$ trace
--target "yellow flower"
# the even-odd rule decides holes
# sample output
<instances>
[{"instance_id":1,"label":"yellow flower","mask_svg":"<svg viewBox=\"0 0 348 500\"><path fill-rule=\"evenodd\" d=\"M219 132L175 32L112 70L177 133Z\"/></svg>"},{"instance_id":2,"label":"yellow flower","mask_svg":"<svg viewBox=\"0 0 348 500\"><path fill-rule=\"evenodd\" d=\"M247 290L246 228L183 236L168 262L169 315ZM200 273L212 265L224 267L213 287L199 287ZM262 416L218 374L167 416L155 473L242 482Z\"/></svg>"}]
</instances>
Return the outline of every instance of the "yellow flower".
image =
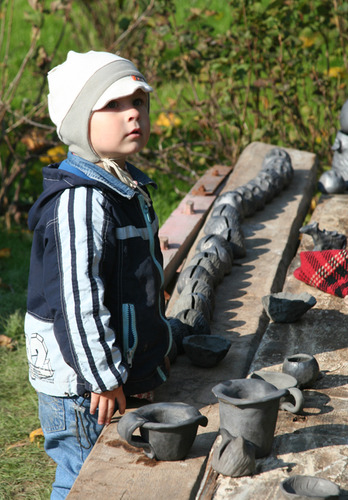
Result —
<instances>
[{"instance_id":1,"label":"yellow flower","mask_svg":"<svg viewBox=\"0 0 348 500\"><path fill-rule=\"evenodd\" d=\"M156 125L168 128L171 126L179 126L181 123L181 119L171 112L167 114L161 112L158 117L157 122L156 120Z\"/></svg>"},{"instance_id":2,"label":"yellow flower","mask_svg":"<svg viewBox=\"0 0 348 500\"><path fill-rule=\"evenodd\" d=\"M346 73L346 72L344 67L340 67L336 66L334 67L330 67L330 68L327 73L329 77L333 78L344 77Z\"/></svg>"},{"instance_id":3,"label":"yellow flower","mask_svg":"<svg viewBox=\"0 0 348 500\"><path fill-rule=\"evenodd\" d=\"M302 42L303 49L304 48L308 48L314 45L315 42L318 37L318 34L314 34L310 36L301 36L299 37Z\"/></svg>"},{"instance_id":4,"label":"yellow flower","mask_svg":"<svg viewBox=\"0 0 348 500\"><path fill-rule=\"evenodd\" d=\"M47 149L46 155L44 155L40 156L40 161L47 164L49 163L53 163L62 161L66 155L64 148L61 146L57 146L48 150Z\"/></svg>"}]
</instances>

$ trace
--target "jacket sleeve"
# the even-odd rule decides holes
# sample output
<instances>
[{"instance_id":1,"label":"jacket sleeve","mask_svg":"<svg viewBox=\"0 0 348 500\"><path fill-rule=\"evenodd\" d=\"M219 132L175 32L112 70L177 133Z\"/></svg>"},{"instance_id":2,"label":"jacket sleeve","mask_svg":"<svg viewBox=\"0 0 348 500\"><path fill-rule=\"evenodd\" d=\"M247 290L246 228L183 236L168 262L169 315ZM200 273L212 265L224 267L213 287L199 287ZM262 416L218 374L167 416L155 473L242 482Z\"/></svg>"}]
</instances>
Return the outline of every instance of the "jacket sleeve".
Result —
<instances>
[{"instance_id":1,"label":"jacket sleeve","mask_svg":"<svg viewBox=\"0 0 348 500\"><path fill-rule=\"evenodd\" d=\"M99 272L105 242L104 238L108 219L103 207L103 196L99 191L91 188L81 187L73 189L66 189L58 199L55 209L55 256L58 269L59 283L50 282L52 261L49 257L44 264L47 295L47 301L53 300L54 318L54 332L65 361L85 381L87 390L98 393L113 389L125 383L127 379L127 365L123 362L121 352L116 346L115 332L109 327L110 313L104 304L104 284ZM59 292L59 297L53 298Z\"/></svg>"}]
</instances>

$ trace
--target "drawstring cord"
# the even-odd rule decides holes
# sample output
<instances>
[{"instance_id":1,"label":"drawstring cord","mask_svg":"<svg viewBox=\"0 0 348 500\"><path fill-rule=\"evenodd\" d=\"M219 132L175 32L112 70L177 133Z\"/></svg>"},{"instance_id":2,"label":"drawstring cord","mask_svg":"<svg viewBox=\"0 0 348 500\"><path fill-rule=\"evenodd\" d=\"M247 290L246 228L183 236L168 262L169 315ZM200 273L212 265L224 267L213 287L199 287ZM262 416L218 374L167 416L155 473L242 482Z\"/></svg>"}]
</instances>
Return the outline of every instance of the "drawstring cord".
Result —
<instances>
[{"instance_id":1,"label":"drawstring cord","mask_svg":"<svg viewBox=\"0 0 348 500\"><path fill-rule=\"evenodd\" d=\"M151 206L151 199L144 189L139 186L137 181L134 180L129 173L129 172L123 169L113 160L106 158L102 158L101 160L103 164L104 169L109 173L113 175L118 178L118 179L129 187L133 189L138 189L145 199L148 206Z\"/></svg>"},{"instance_id":2,"label":"drawstring cord","mask_svg":"<svg viewBox=\"0 0 348 500\"><path fill-rule=\"evenodd\" d=\"M76 434L77 440L80 446L85 449L87 450L91 448L92 444L87 434L82 415L85 411L83 404L86 398L84 398L80 405L74 403L75 420ZM79 420L80 422L83 434L87 442L88 446L84 446L81 441L80 437L79 428Z\"/></svg>"}]
</instances>

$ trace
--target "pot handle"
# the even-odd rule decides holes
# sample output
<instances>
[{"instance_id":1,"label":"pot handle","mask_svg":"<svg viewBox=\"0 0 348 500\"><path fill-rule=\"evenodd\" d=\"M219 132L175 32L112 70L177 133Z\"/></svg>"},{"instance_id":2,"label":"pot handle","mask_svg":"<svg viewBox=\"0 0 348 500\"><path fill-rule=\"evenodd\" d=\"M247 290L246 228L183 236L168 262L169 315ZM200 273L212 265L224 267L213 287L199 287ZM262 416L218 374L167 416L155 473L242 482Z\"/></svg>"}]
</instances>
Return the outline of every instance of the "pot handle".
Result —
<instances>
[{"instance_id":1,"label":"pot handle","mask_svg":"<svg viewBox=\"0 0 348 500\"><path fill-rule=\"evenodd\" d=\"M129 444L135 447L143 448L146 454L150 458L155 458L155 453L151 445L140 436L133 436L133 432L145 424L148 421L142 417L135 412L132 412L122 417L119 422L117 430L121 437L125 439Z\"/></svg>"},{"instance_id":2,"label":"pot handle","mask_svg":"<svg viewBox=\"0 0 348 500\"><path fill-rule=\"evenodd\" d=\"M286 410L292 413L298 413L302 410L304 403L304 399L303 394L301 390L295 387L290 387L292 388L288 388L289 394L289 395L284 398L285 399L280 402L280 407L282 410ZM294 400L294 404L290 401L293 399Z\"/></svg>"}]
</instances>

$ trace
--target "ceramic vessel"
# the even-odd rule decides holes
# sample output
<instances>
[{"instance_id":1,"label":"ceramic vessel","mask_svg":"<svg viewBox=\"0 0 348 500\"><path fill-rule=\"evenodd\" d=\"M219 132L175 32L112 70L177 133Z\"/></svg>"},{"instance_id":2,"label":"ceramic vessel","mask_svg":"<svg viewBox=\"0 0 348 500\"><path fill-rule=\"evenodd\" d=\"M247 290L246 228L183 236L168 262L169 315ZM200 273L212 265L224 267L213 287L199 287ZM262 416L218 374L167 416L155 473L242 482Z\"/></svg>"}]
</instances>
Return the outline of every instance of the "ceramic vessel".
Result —
<instances>
[{"instance_id":1,"label":"ceramic vessel","mask_svg":"<svg viewBox=\"0 0 348 500\"><path fill-rule=\"evenodd\" d=\"M281 482L280 489L284 497L290 500L306 500L304 499L317 500L329 499L331 500L339 498L340 490L339 486L328 480L313 476L295 475Z\"/></svg>"},{"instance_id":2,"label":"ceramic vessel","mask_svg":"<svg viewBox=\"0 0 348 500\"><path fill-rule=\"evenodd\" d=\"M261 379L272 384L278 389L288 389L289 393L290 394L280 399L280 409L288 411L292 413L299 413L303 409L304 399L303 395L300 389L297 388L297 382L296 378L288 374L280 372L275 372L263 370L253 372L250 376L252 378Z\"/></svg>"},{"instance_id":3,"label":"ceramic vessel","mask_svg":"<svg viewBox=\"0 0 348 500\"><path fill-rule=\"evenodd\" d=\"M318 377L320 371L318 363L314 356L308 354L302 353L294 354L285 358L282 367L282 371L296 378L299 388L306 388L311 387Z\"/></svg>"},{"instance_id":4,"label":"ceramic vessel","mask_svg":"<svg viewBox=\"0 0 348 500\"><path fill-rule=\"evenodd\" d=\"M204 427L208 424L208 419L204 416L194 407L183 403L154 403L140 408L123 416L118 423L118 431L121 437L125 439L130 445L143 449L145 453L149 458L153 458L170 461L183 459L187 454L192 446L196 436L199 424ZM140 436L132 434L137 428L140 432Z\"/></svg>"},{"instance_id":5,"label":"ceramic vessel","mask_svg":"<svg viewBox=\"0 0 348 500\"><path fill-rule=\"evenodd\" d=\"M268 317L275 322L282 323L291 323L297 321L301 316L315 305L317 301L313 296L306 292L299 294L294 294L287 292L279 292L271 294L262 297L262 304Z\"/></svg>"},{"instance_id":6,"label":"ceramic vessel","mask_svg":"<svg viewBox=\"0 0 348 500\"><path fill-rule=\"evenodd\" d=\"M219 401L220 428L224 428L233 436L241 436L255 445L255 457L258 458L264 457L270 453L272 446L280 399L289 393L287 389L278 389L270 383L254 378L256 379L237 379L224 381L213 387L212 391Z\"/></svg>"},{"instance_id":7,"label":"ceramic vessel","mask_svg":"<svg viewBox=\"0 0 348 500\"><path fill-rule=\"evenodd\" d=\"M183 338L183 347L186 354L194 365L207 368L215 366L225 357L231 346L231 342L223 337L218 335L194 335Z\"/></svg>"},{"instance_id":8,"label":"ceramic vessel","mask_svg":"<svg viewBox=\"0 0 348 500\"><path fill-rule=\"evenodd\" d=\"M233 477L239 477L253 474L256 470L255 455L255 448L253 444L247 441L241 436L236 437L231 435L226 429L220 429L221 441L214 449L211 465L215 471L226 476Z\"/></svg>"}]
</instances>

